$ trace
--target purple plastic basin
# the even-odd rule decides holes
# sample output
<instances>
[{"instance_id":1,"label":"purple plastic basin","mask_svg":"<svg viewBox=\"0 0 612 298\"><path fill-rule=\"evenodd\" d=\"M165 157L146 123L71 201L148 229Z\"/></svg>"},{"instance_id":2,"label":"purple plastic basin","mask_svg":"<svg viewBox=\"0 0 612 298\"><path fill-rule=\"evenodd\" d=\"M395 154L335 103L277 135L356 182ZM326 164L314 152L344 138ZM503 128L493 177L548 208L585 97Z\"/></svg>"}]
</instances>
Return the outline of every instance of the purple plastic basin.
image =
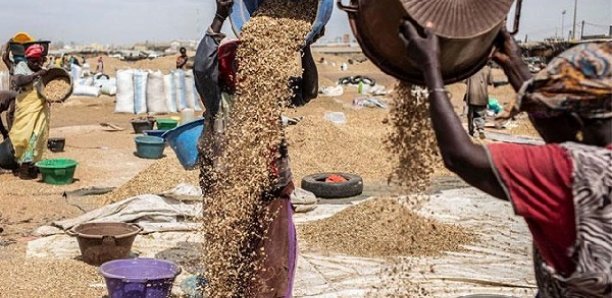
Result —
<instances>
[{"instance_id":1,"label":"purple plastic basin","mask_svg":"<svg viewBox=\"0 0 612 298\"><path fill-rule=\"evenodd\" d=\"M175 279L181 272L181 268L175 264L171 262L163 260L142 258L140 259L118 260L107 262L100 266L100 273L105 279L109 296L111 298L166 298L170 296L173 284Z\"/></svg>"}]
</instances>

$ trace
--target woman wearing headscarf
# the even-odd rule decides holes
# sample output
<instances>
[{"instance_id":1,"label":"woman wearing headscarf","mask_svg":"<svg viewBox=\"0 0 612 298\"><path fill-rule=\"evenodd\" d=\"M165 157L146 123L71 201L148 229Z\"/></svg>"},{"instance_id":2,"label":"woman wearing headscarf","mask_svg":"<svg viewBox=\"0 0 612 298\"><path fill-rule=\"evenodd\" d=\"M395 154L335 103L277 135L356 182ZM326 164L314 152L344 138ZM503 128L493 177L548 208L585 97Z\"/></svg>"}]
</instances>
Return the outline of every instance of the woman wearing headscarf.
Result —
<instances>
[{"instance_id":1,"label":"woman wearing headscarf","mask_svg":"<svg viewBox=\"0 0 612 298\"><path fill-rule=\"evenodd\" d=\"M232 8L233 0L217 0L217 12L213 21L200 43L196 53L194 71L196 88L206 108L205 118L206 126L201 142L201 185L205 195L216 181L211 169L219 166L217 159L223 149L223 139L226 126L231 120L229 116L236 91L236 74L238 67L236 57L236 52L240 44L239 40L224 40L225 35L221 33L221 29ZM264 248L266 255L263 260L262 269L257 275L264 283L264 287L256 291L259 297L291 297L297 259L297 240L293 218L293 208L290 201L290 196L294 188L287 147L284 140L278 149L278 157L270 168L271 175L277 179L274 187L261 195L266 202L269 213L275 215L267 225L265 236L261 239L253 239L254 247ZM293 78L287 83L294 91L290 101L293 106L302 106L318 96L318 73L309 44L303 48L301 62L304 70L301 78ZM245 279L244 284L253 283Z\"/></svg>"},{"instance_id":2,"label":"woman wearing headscarf","mask_svg":"<svg viewBox=\"0 0 612 298\"><path fill-rule=\"evenodd\" d=\"M497 52L493 58L503 67L518 95L517 100L510 105L504 116L510 117L519 112L527 112L535 127L547 144L540 146L509 144L478 145L473 143L465 132L448 98L440 70L438 38L426 28L422 36L407 20L401 27L400 36L415 55L414 59L418 61L429 89L430 111L441 154L447 167L473 186L497 198L510 201L517 215L524 217L533 237L535 273L540 297L612 297L612 46L611 42L579 45L565 52L553 60L548 67L533 78L520 58L520 49L505 30L500 35Z\"/></svg>"},{"instance_id":3,"label":"woman wearing headscarf","mask_svg":"<svg viewBox=\"0 0 612 298\"><path fill-rule=\"evenodd\" d=\"M9 137L13 146L15 159L23 171L30 171L36 162L41 160L46 147L49 128L49 116L50 112L49 107L44 98L38 95L35 86L39 81L40 78L46 74L46 70L42 68L45 60L43 45L35 44L25 50L26 61L19 62L15 68L13 80L15 85L18 89L18 94L15 104L16 107L13 125L9 133Z\"/></svg>"}]
</instances>

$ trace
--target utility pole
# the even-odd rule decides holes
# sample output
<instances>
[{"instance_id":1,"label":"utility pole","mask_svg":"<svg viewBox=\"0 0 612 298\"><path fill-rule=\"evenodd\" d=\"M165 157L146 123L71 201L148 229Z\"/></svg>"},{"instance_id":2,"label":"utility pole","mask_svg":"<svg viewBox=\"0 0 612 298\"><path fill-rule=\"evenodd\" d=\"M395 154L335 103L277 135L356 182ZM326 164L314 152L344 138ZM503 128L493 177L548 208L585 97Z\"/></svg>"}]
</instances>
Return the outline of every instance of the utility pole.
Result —
<instances>
[{"instance_id":1,"label":"utility pole","mask_svg":"<svg viewBox=\"0 0 612 298\"><path fill-rule=\"evenodd\" d=\"M572 40L575 40L576 38L576 30L577 12L578 0L574 0L575 4L574 9L573 23L572 36Z\"/></svg>"},{"instance_id":2,"label":"utility pole","mask_svg":"<svg viewBox=\"0 0 612 298\"><path fill-rule=\"evenodd\" d=\"M585 23L584 19L581 24L581 29L580 40L582 40L584 36L584 31Z\"/></svg>"},{"instance_id":3,"label":"utility pole","mask_svg":"<svg viewBox=\"0 0 612 298\"><path fill-rule=\"evenodd\" d=\"M565 40L564 33L564 18L566 14L566 10L563 10L562 13L561 31L561 33L562 40Z\"/></svg>"}]
</instances>

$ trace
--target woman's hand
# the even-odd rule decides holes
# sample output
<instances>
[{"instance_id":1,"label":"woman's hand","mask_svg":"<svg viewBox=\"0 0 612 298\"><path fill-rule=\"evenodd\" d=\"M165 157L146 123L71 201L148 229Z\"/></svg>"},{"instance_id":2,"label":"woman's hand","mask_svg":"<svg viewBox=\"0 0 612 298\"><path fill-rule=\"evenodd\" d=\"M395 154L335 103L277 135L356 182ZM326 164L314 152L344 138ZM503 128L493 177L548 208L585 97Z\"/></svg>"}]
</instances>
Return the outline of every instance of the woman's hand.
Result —
<instances>
[{"instance_id":1,"label":"woman's hand","mask_svg":"<svg viewBox=\"0 0 612 298\"><path fill-rule=\"evenodd\" d=\"M429 28L425 28L424 31L425 36L421 36L413 24L409 21L405 20L400 27L400 37L403 41L406 47L410 51L412 55L410 58L417 63L416 64L422 71L426 73L432 70L439 70L439 60L440 50L438 37L434 34L433 34Z\"/></svg>"},{"instance_id":2,"label":"woman's hand","mask_svg":"<svg viewBox=\"0 0 612 298\"><path fill-rule=\"evenodd\" d=\"M41 69L36 72L35 71L35 76L38 78L40 78L46 75L48 71L48 69L42 68Z\"/></svg>"},{"instance_id":3,"label":"woman's hand","mask_svg":"<svg viewBox=\"0 0 612 298\"><path fill-rule=\"evenodd\" d=\"M517 92L522 86L525 81L529 80L532 76L526 64L522 61L521 54L521 49L517 44L512 36L508 33L506 29L502 28L497 38L496 43L497 50L493 53L493 60L501 66L506 74L510 83Z\"/></svg>"},{"instance_id":4,"label":"woman's hand","mask_svg":"<svg viewBox=\"0 0 612 298\"><path fill-rule=\"evenodd\" d=\"M493 57L494 61L501 65L507 65L510 63L514 63L521 60L521 49L516 43L513 37L509 34L505 28L502 28L496 39L496 44L497 50L494 52Z\"/></svg>"},{"instance_id":5,"label":"woman's hand","mask_svg":"<svg viewBox=\"0 0 612 298\"><path fill-rule=\"evenodd\" d=\"M234 1L232 0L216 0L217 8L216 13L216 17L221 18L222 18L221 21L224 21L229 15Z\"/></svg>"},{"instance_id":6,"label":"woman's hand","mask_svg":"<svg viewBox=\"0 0 612 298\"><path fill-rule=\"evenodd\" d=\"M229 15L234 1L232 0L216 0L217 7L216 14L210 27L213 33L220 33L223 26L223 24Z\"/></svg>"}]
</instances>

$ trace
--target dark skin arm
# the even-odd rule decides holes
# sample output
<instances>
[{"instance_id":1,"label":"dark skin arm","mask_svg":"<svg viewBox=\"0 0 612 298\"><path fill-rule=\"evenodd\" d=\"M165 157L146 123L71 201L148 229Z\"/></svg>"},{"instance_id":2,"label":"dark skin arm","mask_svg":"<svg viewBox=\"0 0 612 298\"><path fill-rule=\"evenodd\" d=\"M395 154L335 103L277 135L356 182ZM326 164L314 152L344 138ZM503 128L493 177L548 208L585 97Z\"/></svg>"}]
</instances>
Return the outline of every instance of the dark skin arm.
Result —
<instances>
[{"instance_id":1,"label":"dark skin arm","mask_svg":"<svg viewBox=\"0 0 612 298\"><path fill-rule=\"evenodd\" d=\"M216 14L211 25L211 30L215 33L220 33L224 23L225 19L229 16L231 9L233 5L233 0L218 0L216 1L217 7Z\"/></svg>"},{"instance_id":2,"label":"dark skin arm","mask_svg":"<svg viewBox=\"0 0 612 298\"><path fill-rule=\"evenodd\" d=\"M22 87L30 84L33 82L37 79L43 76L46 72L47 71L42 69L37 72L31 75L17 75L13 76L13 83L18 87Z\"/></svg>"},{"instance_id":3,"label":"dark skin arm","mask_svg":"<svg viewBox=\"0 0 612 298\"><path fill-rule=\"evenodd\" d=\"M318 83L318 71L314 59L312 55L310 46L306 46L303 51L302 60L302 66L304 70L303 75L302 87L301 89L303 98L307 101L317 97L319 88Z\"/></svg>"},{"instance_id":4,"label":"dark skin arm","mask_svg":"<svg viewBox=\"0 0 612 298\"><path fill-rule=\"evenodd\" d=\"M496 43L497 50L493 56L494 61L501 66L508 78L509 82L518 93L524 82L532 78L532 75L528 67L521 58L521 50L513 38L504 27L497 38Z\"/></svg>"},{"instance_id":5,"label":"dark skin arm","mask_svg":"<svg viewBox=\"0 0 612 298\"><path fill-rule=\"evenodd\" d=\"M442 92L444 85L440 68L439 55L439 42L437 37L426 28L425 36L421 36L409 21L405 21L400 27L400 36L415 55L412 59L423 62L419 64L424 74L425 80L430 91L430 112L433 126L443 160L446 167L455 173L471 185L495 197L504 200L508 199L502 187L496 177L486 151L484 147L473 143L465 131L459 118L454 111L446 92Z\"/></svg>"},{"instance_id":6,"label":"dark skin arm","mask_svg":"<svg viewBox=\"0 0 612 298\"><path fill-rule=\"evenodd\" d=\"M2 56L2 60L6 66L11 72L12 70L12 64L9 58L10 47L8 42L6 44L3 50Z\"/></svg>"}]
</instances>

